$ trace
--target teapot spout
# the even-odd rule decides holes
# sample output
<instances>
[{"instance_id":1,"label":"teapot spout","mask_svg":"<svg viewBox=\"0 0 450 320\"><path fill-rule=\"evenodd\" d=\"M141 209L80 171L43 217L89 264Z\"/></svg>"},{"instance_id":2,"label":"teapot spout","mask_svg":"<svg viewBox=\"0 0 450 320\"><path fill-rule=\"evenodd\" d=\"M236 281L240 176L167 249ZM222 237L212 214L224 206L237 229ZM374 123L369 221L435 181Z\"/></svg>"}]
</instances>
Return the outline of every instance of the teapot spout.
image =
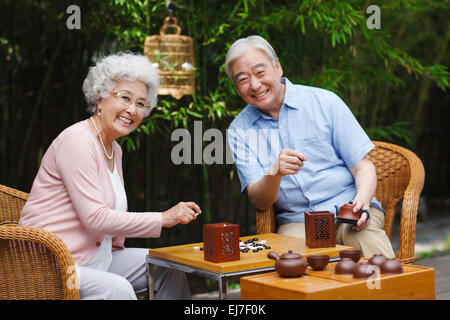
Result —
<instances>
[{"instance_id":1,"label":"teapot spout","mask_svg":"<svg viewBox=\"0 0 450 320\"><path fill-rule=\"evenodd\" d=\"M278 262L279 258L279 257L277 253L273 251L272 251L268 253L267 256L270 259L277 260Z\"/></svg>"}]
</instances>

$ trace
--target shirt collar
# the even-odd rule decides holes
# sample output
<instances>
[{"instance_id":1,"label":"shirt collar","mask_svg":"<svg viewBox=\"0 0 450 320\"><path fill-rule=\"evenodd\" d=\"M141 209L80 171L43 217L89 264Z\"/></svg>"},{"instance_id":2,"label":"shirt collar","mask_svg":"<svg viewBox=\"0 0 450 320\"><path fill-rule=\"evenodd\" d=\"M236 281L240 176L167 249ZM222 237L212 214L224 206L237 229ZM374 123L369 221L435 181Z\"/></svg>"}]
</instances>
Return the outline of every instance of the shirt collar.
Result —
<instances>
[{"instance_id":1,"label":"shirt collar","mask_svg":"<svg viewBox=\"0 0 450 320\"><path fill-rule=\"evenodd\" d=\"M285 83L286 87L285 96L284 98L283 105L297 109L301 108L300 107L300 102L298 98L298 92L293 84L286 78L282 78L281 82Z\"/></svg>"},{"instance_id":2,"label":"shirt collar","mask_svg":"<svg viewBox=\"0 0 450 320\"><path fill-rule=\"evenodd\" d=\"M285 77L281 77L281 82L286 85L285 95L282 108L284 105L297 109L299 108L298 101L298 99L296 98L294 85ZM260 119L262 117L266 119L272 120L272 118L259 111L257 108L251 105L247 105L249 106L249 113L250 121L253 123Z\"/></svg>"}]
</instances>

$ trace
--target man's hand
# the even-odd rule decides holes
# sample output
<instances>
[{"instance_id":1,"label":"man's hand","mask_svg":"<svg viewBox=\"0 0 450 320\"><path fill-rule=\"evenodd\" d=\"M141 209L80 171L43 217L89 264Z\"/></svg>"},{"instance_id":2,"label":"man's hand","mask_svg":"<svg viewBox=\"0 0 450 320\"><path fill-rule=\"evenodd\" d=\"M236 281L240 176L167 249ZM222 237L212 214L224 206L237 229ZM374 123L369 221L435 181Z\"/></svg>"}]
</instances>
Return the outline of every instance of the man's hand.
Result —
<instances>
[{"instance_id":1,"label":"man's hand","mask_svg":"<svg viewBox=\"0 0 450 320\"><path fill-rule=\"evenodd\" d=\"M162 220L163 218L162 225L163 227L168 228L172 227L180 223L182 224L186 224L196 219L197 215L201 213L201 209L196 203L192 202L181 202L177 204L177 205L162 213Z\"/></svg>"},{"instance_id":2,"label":"man's hand","mask_svg":"<svg viewBox=\"0 0 450 320\"><path fill-rule=\"evenodd\" d=\"M362 209L368 210L370 206L371 200L375 193L377 182L376 168L366 155L366 156L355 165L350 167L350 171L353 176L355 180L356 191L357 192L352 202L356 204L353 210L354 213L358 212ZM352 229L356 231L360 231L366 228L369 224L370 218L367 220L367 213L362 213L360 218L358 221L356 226L352 226Z\"/></svg>"},{"instance_id":3,"label":"man's hand","mask_svg":"<svg viewBox=\"0 0 450 320\"><path fill-rule=\"evenodd\" d=\"M280 153L278 158L271 166L263 178L256 182L247 185L247 191L250 201L256 208L263 209L269 208L271 206L276 202L282 177L289 174L291 175L299 172L304 162L308 160L303 154L295 150L289 149L283 149Z\"/></svg>"},{"instance_id":4,"label":"man's hand","mask_svg":"<svg viewBox=\"0 0 450 320\"><path fill-rule=\"evenodd\" d=\"M280 153L278 158L272 165L269 169L267 174L272 175L277 175L281 177L287 175L293 175L299 172L303 165L304 165L304 161L307 161L307 157L301 153L295 150L291 149L283 149Z\"/></svg>"},{"instance_id":5,"label":"man's hand","mask_svg":"<svg viewBox=\"0 0 450 320\"><path fill-rule=\"evenodd\" d=\"M368 216L366 212L363 212L360 217L356 225L352 226L352 229L356 231L360 231L364 229L369 225L370 219L371 218L367 219ZM354 199L353 202L355 205L352 212L357 213L363 209L369 209L369 206L365 205L363 201L358 200Z\"/></svg>"}]
</instances>

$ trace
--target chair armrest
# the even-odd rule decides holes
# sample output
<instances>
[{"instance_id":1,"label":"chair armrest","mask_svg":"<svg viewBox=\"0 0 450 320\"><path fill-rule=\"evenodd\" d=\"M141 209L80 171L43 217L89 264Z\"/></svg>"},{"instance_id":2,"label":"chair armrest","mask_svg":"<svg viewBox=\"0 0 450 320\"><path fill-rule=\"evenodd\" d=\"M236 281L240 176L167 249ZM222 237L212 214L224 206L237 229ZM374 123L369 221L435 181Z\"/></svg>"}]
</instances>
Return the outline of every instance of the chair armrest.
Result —
<instances>
[{"instance_id":1,"label":"chair armrest","mask_svg":"<svg viewBox=\"0 0 450 320\"><path fill-rule=\"evenodd\" d=\"M36 243L44 247L53 254L56 259L58 264L64 299L69 300L80 300L79 289L77 285L78 281L75 268L75 264L69 250L63 241L55 234L43 229L32 227L13 225L4 225L0 227L0 245L6 257L3 262L12 273L16 273L17 279L23 279L23 281L32 281L32 284L27 286L27 288L33 287L36 292L29 295L40 297L39 281L44 281L45 278L38 273L43 272L56 272L48 265L43 265L49 260L45 260L40 251L34 252L37 247L31 244ZM29 269L35 267L40 271L35 274L29 274ZM14 274L2 274L0 269L0 276L5 277L14 277ZM23 263L16 261L11 261L11 256L15 260L20 257ZM30 245L25 245L26 242L30 242Z\"/></svg>"},{"instance_id":2,"label":"chair armrest","mask_svg":"<svg viewBox=\"0 0 450 320\"><path fill-rule=\"evenodd\" d=\"M417 220L419 198L424 185L425 173L423 165L419 158L413 153L409 151L407 155L411 168L411 178L404 195L402 206L400 229L400 249L398 253L398 259L404 263L412 263L415 259L416 220Z\"/></svg>"}]
</instances>

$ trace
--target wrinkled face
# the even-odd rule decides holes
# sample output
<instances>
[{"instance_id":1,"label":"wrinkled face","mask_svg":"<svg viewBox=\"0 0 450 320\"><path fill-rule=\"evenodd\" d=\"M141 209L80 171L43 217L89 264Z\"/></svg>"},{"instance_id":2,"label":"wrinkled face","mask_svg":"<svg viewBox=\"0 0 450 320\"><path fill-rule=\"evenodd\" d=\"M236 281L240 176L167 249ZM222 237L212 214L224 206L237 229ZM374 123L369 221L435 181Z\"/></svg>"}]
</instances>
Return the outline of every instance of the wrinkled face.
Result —
<instances>
[{"instance_id":1,"label":"wrinkled face","mask_svg":"<svg viewBox=\"0 0 450 320\"><path fill-rule=\"evenodd\" d=\"M147 86L141 81L132 81L122 80L116 82L116 85L108 97L99 101L98 106L98 111L101 111L101 116L98 118L104 133L109 139L114 140L119 137L128 135L138 127L145 115L145 109L136 107L136 102L141 99L145 100L147 96ZM120 96L115 95L120 92Z\"/></svg>"},{"instance_id":2,"label":"wrinkled face","mask_svg":"<svg viewBox=\"0 0 450 320\"><path fill-rule=\"evenodd\" d=\"M230 68L233 79L233 83L237 92L245 102L256 107L265 113L271 114L279 111L284 99L284 86L281 82L281 77L283 72L278 60L275 66L271 60L261 49L253 49L246 52L231 63Z\"/></svg>"}]
</instances>

